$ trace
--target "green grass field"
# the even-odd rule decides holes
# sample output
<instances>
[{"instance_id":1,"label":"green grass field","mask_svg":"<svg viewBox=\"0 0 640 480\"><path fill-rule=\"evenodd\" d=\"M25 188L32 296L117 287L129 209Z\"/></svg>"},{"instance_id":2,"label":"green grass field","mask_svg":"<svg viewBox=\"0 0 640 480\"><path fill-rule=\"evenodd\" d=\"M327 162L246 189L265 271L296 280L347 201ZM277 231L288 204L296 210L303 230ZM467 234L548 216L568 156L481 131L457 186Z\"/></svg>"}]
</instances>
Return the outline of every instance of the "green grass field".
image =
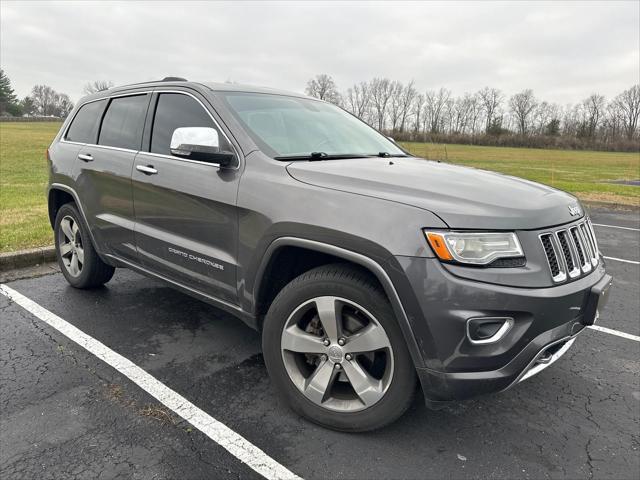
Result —
<instances>
[{"instance_id":1,"label":"green grass field","mask_svg":"<svg viewBox=\"0 0 640 480\"><path fill-rule=\"evenodd\" d=\"M483 147L459 145L440 145L420 143L406 143L405 147L417 156L507 173L551 185L576 194L582 199L625 205L640 205L640 187L629 186L606 183L611 180L628 180L640 178L640 154L592 152ZM45 192L47 180L46 149L60 127L59 123L13 123L0 122L0 251L4 252L52 244L52 233L48 222Z\"/></svg>"},{"instance_id":2,"label":"green grass field","mask_svg":"<svg viewBox=\"0 0 640 480\"><path fill-rule=\"evenodd\" d=\"M581 200L631 206L640 206L640 187L636 186L608 183L613 180L640 180L640 153L630 153L514 148L422 143L403 143L404 147L415 155L434 160L439 160L503 173L524 178L552 186L576 194Z\"/></svg>"},{"instance_id":3,"label":"green grass field","mask_svg":"<svg viewBox=\"0 0 640 480\"><path fill-rule=\"evenodd\" d=\"M46 150L60 127L60 122L0 122L0 251L3 252L53 244L53 238L51 228L48 221L46 197L47 171Z\"/></svg>"}]
</instances>

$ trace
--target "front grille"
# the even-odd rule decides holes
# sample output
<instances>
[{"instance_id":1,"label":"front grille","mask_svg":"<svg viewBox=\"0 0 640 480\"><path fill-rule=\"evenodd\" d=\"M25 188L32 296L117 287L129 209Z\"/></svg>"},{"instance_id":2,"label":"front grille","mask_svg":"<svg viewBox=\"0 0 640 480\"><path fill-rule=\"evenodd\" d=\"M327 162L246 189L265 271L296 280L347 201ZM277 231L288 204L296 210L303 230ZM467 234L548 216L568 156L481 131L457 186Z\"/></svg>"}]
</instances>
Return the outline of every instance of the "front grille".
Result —
<instances>
[{"instance_id":1,"label":"front grille","mask_svg":"<svg viewBox=\"0 0 640 480\"><path fill-rule=\"evenodd\" d=\"M562 228L552 232L544 233L539 236L548 264L552 278L555 283L564 282L568 278L573 279L590 272L598 264L598 249L590 219L587 219L568 228Z\"/></svg>"}]
</instances>

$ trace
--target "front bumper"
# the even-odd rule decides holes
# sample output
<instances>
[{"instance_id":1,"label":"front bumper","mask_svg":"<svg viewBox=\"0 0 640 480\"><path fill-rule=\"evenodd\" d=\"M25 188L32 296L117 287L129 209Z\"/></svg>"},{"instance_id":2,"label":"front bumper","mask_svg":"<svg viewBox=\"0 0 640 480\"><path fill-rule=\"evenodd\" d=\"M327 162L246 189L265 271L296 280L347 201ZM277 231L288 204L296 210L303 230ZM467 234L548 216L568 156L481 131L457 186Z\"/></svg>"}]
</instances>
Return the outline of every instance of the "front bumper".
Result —
<instances>
[{"instance_id":1,"label":"front bumper","mask_svg":"<svg viewBox=\"0 0 640 480\"><path fill-rule=\"evenodd\" d=\"M420 308L408 313L413 324L424 323L417 344L431 351L425 358L425 366L417 369L427 403L435 407L441 402L466 399L481 394L502 391L549 366L564 354L581 331L596 320L598 311L606 302L612 278L605 273L602 260L591 274L570 283L548 288L515 288L472 281L454 276L443 268L437 260L413 257L396 257L412 288L412 298ZM485 345L473 344L467 336L466 329L467 319L477 317L509 317L514 319L513 328L497 343Z\"/></svg>"}]
</instances>

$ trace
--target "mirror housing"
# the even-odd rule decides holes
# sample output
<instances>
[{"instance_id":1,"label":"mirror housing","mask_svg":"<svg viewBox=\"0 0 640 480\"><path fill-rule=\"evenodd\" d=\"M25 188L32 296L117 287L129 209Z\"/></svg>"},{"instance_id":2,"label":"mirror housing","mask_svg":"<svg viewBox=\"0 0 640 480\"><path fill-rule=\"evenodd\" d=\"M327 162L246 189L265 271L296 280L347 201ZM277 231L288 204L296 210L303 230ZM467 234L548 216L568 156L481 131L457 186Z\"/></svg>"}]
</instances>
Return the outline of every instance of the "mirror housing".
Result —
<instances>
[{"instance_id":1,"label":"mirror housing","mask_svg":"<svg viewBox=\"0 0 640 480\"><path fill-rule=\"evenodd\" d=\"M204 127L182 127L174 130L170 145L170 151L172 155L182 158L204 162L219 166L221 168L229 167L235 161L235 155L233 152L220 149L220 145L218 132L214 128Z\"/></svg>"}]
</instances>

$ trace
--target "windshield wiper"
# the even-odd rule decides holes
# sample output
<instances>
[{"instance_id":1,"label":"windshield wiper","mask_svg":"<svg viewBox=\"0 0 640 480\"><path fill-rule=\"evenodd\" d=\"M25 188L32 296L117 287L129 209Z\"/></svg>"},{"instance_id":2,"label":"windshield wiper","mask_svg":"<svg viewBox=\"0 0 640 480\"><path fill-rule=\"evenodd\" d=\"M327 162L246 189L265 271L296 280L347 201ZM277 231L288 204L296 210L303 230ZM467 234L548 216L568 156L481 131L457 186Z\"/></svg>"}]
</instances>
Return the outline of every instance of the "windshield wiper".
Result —
<instances>
[{"instance_id":1,"label":"windshield wiper","mask_svg":"<svg viewBox=\"0 0 640 480\"><path fill-rule=\"evenodd\" d=\"M408 157L408 155L404 154L391 154L388 152L380 152L375 156L386 158L395 157Z\"/></svg>"},{"instance_id":2,"label":"windshield wiper","mask_svg":"<svg viewBox=\"0 0 640 480\"><path fill-rule=\"evenodd\" d=\"M312 152L309 154L299 155L279 156L273 158L279 160L301 160L316 161L338 159L365 158L371 155L359 154L328 154L324 152Z\"/></svg>"},{"instance_id":3,"label":"windshield wiper","mask_svg":"<svg viewBox=\"0 0 640 480\"><path fill-rule=\"evenodd\" d=\"M289 161L299 160L316 161L338 159L351 159L362 158L381 157L385 158L396 157L407 157L410 155L402 154L392 154L388 152L380 152L376 154L352 154L348 153L334 154L328 154L325 152L311 152L310 154L300 155L278 156L273 158L277 160L291 160Z\"/></svg>"}]
</instances>

